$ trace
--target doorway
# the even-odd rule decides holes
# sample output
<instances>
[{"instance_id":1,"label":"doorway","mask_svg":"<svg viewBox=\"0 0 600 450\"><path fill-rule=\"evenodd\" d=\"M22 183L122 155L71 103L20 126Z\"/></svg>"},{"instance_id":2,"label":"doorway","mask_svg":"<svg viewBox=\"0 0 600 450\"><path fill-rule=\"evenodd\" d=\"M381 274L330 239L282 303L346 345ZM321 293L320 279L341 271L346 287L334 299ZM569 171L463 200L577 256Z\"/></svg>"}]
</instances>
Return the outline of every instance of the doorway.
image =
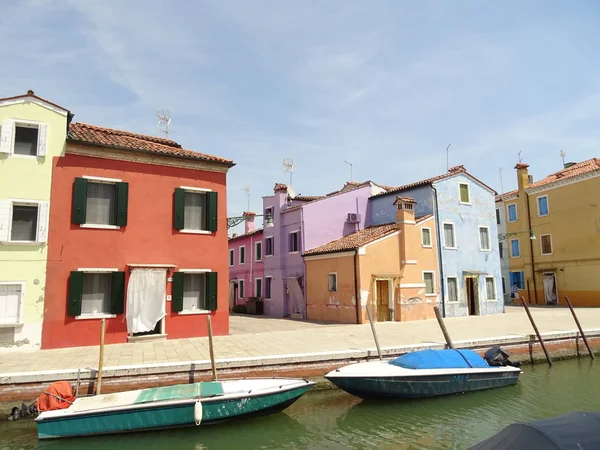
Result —
<instances>
[{"instance_id":1,"label":"doorway","mask_svg":"<svg viewBox=\"0 0 600 450\"><path fill-rule=\"evenodd\" d=\"M478 278L473 276L465 277L466 290L468 313L470 315L479 315L479 294L478 296L479 289L478 282Z\"/></svg>"},{"instance_id":2,"label":"doorway","mask_svg":"<svg viewBox=\"0 0 600 450\"><path fill-rule=\"evenodd\" d=\"M389 280L376 280L376 287L377 309L377 321L380 322L393 320L390 317L390 297Z\"/></svg>"},{"instance_id":3,"label":"doorway","mask_svg":"<svg viewBox=\"0 0 600 450\"><path fill-rule=\"evenodd\" d=\"M238 292L238 286L236 281L235 280L230 282L229 299L229 307L230 311L234 311L235 306L237 306Z\"/></svg>"},{"instance_id":4,"label":"doorway","mask_svg":"<svg viewBox=\"0 0 600 450\"><path fill-rule=\"evenodd\" d=\"M557 287L556 278L556 274L552 272L548 273L543 273L543 286L545 302L548 305L557 305L558 303Z\"/></svg>"}]
</instances>

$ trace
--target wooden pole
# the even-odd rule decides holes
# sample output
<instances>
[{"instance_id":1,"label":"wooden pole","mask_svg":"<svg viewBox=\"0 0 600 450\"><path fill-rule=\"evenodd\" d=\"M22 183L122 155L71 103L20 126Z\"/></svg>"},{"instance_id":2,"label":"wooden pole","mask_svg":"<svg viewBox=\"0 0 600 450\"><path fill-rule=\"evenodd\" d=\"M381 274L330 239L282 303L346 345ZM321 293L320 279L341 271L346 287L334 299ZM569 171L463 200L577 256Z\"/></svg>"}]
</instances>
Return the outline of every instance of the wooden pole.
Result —
<instances>
[{"instance_id":1,"label":"wooden pole","mask_svg":"<svg viewBox=\"0 0 600 450\"><path fill-rule=\"evenodd\" d=\"M441 329L449 349L453 349L455 348L448 332L442 318L441 313L438 306L435 306L434 309L435 314L439 325Z\"/></svg>"},{"instance_id":2,"label":"wooden pole","mask_svg":"<svg viewBox=\"0 0 600 450\"><path fill-rule=\"evenodd\" d=\"M565 296L565 299L570 310L572 314L578 328L584 342L592 359L595 359L595 355L590 346L584 333L570 300L568 296Z\"/></svg>"},{"instance_id":3,"label":"wooden pole","mask_svg":"<svg viewBox=\"0 0 600 450\"><path fill-rule=\"evenodd\" d=\"M383 359L378 339L374 325L371 313L369 307L367 303L366 309L372 332L375 342L378 354L380 360L384 360Z\"/></svg>"},{"instance_id":4,"label":"wooden pole","mask_svg":"<svg viewBox=\"0 0 600 450\"><path fill-rule=\"evenodd\" d=\"M96 393L97 395L101 394L102 376L102 372L104 360L104 354L105 322L105 318L101 318L101 330L100 343L99 360L97 378L97 386Z\"/></svg>"},{"instance_id":5,"label":"wooden pole","mask_svg":"<svg viewBox=\"0 0 600 450\"><path fill-rule=\"evenodd\" d=\"M77 374L77 379L76 386L75 397L77 397L79 396L80 380L81 369L79 367Z\"/></svg>"},{"instance_id":6,"label":"wooden pole","mask_svg":"<svg viewBox=\"0 0 600 450\"><path fill-rule=\"evenodd\" d=\"M214 355L213 342L212 325L211 320L211 316L207 315L208 332L209 344L209 350L212 370L213 380L217 382L216 364Z\"/></svg>"},{"instance_id":7,"label":"wooden pole","mask_svg":"<svg viewBox=\"0 0 600 450\"><path fill-rule=\"evenodd\" d=\"M525 301L524 297L520 296L521 302L525 309L529 319L540 343L544 352L549 365L550 366L552 366L552 360L546 348L543 340L531 314L528 306L526 302Z\"/></svg>"}]
</instances>

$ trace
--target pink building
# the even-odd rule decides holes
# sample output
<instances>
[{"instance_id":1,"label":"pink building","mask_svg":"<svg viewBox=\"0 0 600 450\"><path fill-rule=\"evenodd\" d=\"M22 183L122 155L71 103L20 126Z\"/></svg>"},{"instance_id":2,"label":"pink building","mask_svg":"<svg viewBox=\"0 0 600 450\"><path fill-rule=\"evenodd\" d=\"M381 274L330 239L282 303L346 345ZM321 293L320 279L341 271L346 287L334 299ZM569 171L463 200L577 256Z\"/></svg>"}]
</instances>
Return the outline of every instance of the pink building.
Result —
<instances>
[{"instance_id":1,"label":"pink building","mask_svg":"<svg viewBox=\"0 0 600 450\"><path fill-rule=\"evenodd\" d=\"M264 256L263 249L263 229L255 229L255 212L245 212L245 232L241 235L233 235L229 240L229 304L232 311L236 305L246 304L250 298L266 299L270 298L270 283L265 284L263 260Z\"/></svg>"}]
</instances>

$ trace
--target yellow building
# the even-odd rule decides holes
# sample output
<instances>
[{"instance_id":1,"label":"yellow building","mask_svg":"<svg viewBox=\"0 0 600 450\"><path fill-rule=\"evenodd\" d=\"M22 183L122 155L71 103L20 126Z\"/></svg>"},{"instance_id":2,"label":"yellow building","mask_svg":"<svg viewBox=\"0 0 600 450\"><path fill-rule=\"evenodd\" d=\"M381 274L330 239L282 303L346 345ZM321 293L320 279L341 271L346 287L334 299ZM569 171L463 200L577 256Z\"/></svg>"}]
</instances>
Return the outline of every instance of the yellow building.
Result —
<instances>
[{"instance_id":1,"label":"yellow building","mask_svg":"<svg viewBox=\"0 0 600 450\"><path fill-rule=\"evenodd\" d=\"M0 99L0 348L17 346L24 347L39 347L44 309L44 293L47 259L47 238L52 169L55 158L64 155L67 125L70 115L69 111L37 96L31 91L24 95Z\"/></svg>"},{"instance_id":2,"label":"yellow building","mask_svg":"<svg viewBox=\"0 0 600 450\"><path fill-rule=\"evenodd\" d=\"M563 169L538 181L534 181L528 172L528 165L520 163L516 165L518 184L518 189L498 196L496 206L503 209L501 216L505 217L505 223L499 224L502 232L505 224L506 233L499 234L504 250L504 257L508 259L509 282L507 288L511 291L518 287L518 293L531 303L544 304L565 304L564 297L568 296L575 306L600 306L600 158L594 158L580 163L566 163Z\"/></svg>"}]
</instances>

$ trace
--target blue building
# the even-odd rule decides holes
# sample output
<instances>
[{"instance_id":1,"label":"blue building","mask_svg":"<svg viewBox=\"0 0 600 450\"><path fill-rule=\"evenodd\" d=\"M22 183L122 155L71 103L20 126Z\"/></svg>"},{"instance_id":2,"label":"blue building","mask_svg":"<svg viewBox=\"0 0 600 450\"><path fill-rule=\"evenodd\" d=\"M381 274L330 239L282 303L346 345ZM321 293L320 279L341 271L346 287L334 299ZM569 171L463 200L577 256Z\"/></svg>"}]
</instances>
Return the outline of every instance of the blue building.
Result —
<instances>
[{"instance_id":1,"label":"blue building","mask_svg":"<svg viewBox=\"0 0 600 450\"><path fill-rule=\"evenodd\" d=\"M432 213L435 217L439 272L436 277L440 293L442 314L446 317L452 317L470 315L483 315L503 312L504 306L502 288L501 266L498 247L498 235L495 211L495 191L468 173L463 166L452 167L446 174L400 187L393 190L375 195L370 198L368 213L371 226L394 222L396 210L391 197L400 196L413 198L416 202L415 209L415 217L421 217Z\"/></svg>"}]
</instances>

